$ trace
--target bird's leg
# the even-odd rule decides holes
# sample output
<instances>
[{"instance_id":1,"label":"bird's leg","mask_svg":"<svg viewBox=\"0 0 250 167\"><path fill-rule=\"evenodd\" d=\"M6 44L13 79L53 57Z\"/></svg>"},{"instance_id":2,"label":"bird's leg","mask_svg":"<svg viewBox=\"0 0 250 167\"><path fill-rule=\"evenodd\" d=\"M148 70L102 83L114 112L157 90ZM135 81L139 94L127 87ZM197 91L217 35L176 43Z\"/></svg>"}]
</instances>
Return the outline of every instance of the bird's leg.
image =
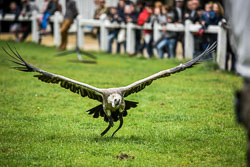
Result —
<instances>
[{"instance_id":1,"label":"bird's leg","mask_svg":"<svg viewBox=\"0 0 250 167\"><path fill-rule=\"evenodd\" d=\"M108 117L109 121L109 123L111 126L112 128L114 126L113 119L112 117Z\"/></svg>"},{"instance_id":2,"label":"bird's leg","mask_svg":"<svg viewBox=\"0 0 250 167\"><path fill-rule=\"evenodd\" d=\"M113 121L112 115L110 110L106 110L105 113L107 115L109 123L110 123L111 127L113 127L114 126Z\"/></svg>"},{"instance_id":3,"label":"bird's leg","mask_svg":"<svg viewBox=\"0 0 250 167\"><path fill-rule=\"evenodd\" d=\"M113 122L113 118L111 116L111 112L108 110L105 112L107 116L109 121L109 125L108 126L101 134L101 136L103 136L108 132L110 128L114 126Z\"/></svg>"},{"instance_id":4,"label":"bird's leg","mask_svg":"<svg viewBox=\"0 0 250 167\"><path fill-rule=\"evenodd\" d=\"M101 133L101 136L103 136L108 132L111 127L112 127L110 121L109 124L107 128Z\"/></svg>"},{"instance_id":5,"label":"bird's leg","mask_svg":"<svg viewBox=\"0 0 250 167\"><path fill-rule=\"evenodd\" d=\"M123 123L123 113L121 111L119 114L120 125L119 126L112 135L111 137L113 137L118 130L122 127Z\"/></svg>"}]
</instances>

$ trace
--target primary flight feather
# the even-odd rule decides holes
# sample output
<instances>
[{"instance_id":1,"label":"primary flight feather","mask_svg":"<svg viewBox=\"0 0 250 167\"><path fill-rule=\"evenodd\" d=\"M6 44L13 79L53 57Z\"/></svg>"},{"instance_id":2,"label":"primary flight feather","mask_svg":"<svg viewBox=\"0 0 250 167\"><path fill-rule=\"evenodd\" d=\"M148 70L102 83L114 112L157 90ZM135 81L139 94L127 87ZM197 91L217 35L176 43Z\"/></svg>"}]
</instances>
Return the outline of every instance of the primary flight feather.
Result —
<instances>
[{"instance_id":1,"label":"primary flight feather","mask_svg":"<svg viewBox=\"0 0 250 167\"><path fill-rule=\"evenodd\" d=\"M129 85L124 87L103 89L92 86L85 83L79 82L63 76L54 74L37 68L31 65L24 60L19 54L16 49L14 50L9 47L11 54L6 49L2 49L12 58L10 61L20 66L12 68L26 72L35 72L39 74L33 76L44 82L56 84L60 84L60 86L80 95L83 97L87 97L91 99L96 100L103 103L87 111L89 114L93 114L94 119L100 117L98 116L104 117L104 121L109 123L108 127L101 133L102 136L106 134L113 125L113 122L120 121L119 127L113 132L112 136L122 127L123 123L123 117L127 115L127 110L137 107L138 102L130 101L123 99L131 94L136 93L144 89L145 87L150 85L154 80L165 77L169 76L174 73L179 72L191 67L199 62L201 58L213 52L216 46L216 43L214 43L209 47L201 54L195 58L187 62L176 67L161 71L155 74L148 77L135 82Z\"/></svg>"}]
</instances>

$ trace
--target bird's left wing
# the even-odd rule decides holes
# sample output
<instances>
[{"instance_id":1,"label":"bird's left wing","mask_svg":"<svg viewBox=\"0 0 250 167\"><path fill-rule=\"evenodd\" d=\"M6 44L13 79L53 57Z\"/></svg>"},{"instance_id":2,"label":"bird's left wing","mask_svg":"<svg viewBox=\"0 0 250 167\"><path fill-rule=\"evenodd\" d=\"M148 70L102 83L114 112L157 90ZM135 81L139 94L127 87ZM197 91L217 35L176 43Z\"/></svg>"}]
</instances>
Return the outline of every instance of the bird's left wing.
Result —
<instances>
[{"instance_id":1,"label":"bird's left wing","mask_svg":"<svg viewBox=\"0 0 250 167\"><path fill-rule=\"evenodd\" d=\"M59 75L54 74L34 67L25 61L19 54L15 48L14 52L9 46L9 48L13 54L12 56L7 50L3 48L3 50L13 59L8 61L10 61L20 66L18 67L12 67L15 69L20 71L29 72L35 72L39 73L38 75L34 75L34 77L36 77L40 80L47 83L60 84L60 86L73 92L79 94L83 97L88 97L95 100L102 102L103 98L103 95L101 90L100 89L84 83L76 81L66 77Z\"/></svg>"},{"instance_id":2,"label":"bird's left wing","mask_svg":"<svg viewBox=\"0 0 250 167\"><path fill-rule=\"evenodd\" d=\"M191 67L199 62L201 58L213 52L216 46L216 42L209 47L209 45L206 50L198 56L195 58L185 63L170 69L164 70L157 73L141 80L135 82L125 87L122 87L121 89L125 97L129 96L131 94L136 93L142 90L147 86L151 84L153 81L158 79L161 78L169 76L172 74L179 72Z\"/></svg>"}]
</instances>

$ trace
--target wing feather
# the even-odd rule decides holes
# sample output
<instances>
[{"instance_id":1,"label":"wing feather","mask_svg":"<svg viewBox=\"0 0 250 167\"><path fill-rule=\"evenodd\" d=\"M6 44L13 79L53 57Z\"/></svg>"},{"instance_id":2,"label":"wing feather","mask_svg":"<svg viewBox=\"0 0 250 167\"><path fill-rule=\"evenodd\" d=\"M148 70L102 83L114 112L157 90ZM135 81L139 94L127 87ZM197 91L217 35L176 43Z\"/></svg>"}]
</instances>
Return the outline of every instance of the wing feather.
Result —
<instances>
[{"instance_id":1,"label":"wing feather","mask_svg":"<svg viewBox=\"0 0 250 167\"><path fill-rule=\"evenodd\" d=\"M83 83L67 78L63 76L54 74L34 67L25 61L19 54L17 50L13 51L9 45L8 46L13 55L10 54L7 50L3 48L3 50L13 59L8 61L10 61L20 66L18 67L11 67L13 68L20 71L29 72L36 72L40 74L36 75L33 76L44 82L49 83L56 84L60 84L60 86L66 89L69 89L71 92L79 94L83 97L86 97L102 102L103 97L103 93L100 89L87 84Z\"/></svg>"},{"instance_id":2,"label":"wing feather","mask_svg":"<svg viewBox=\"0 0 250 167\"><path fill-rule=\"evenodd\" d=\"M125 97L129 96L131 94L136 93L144 89L145 87L150 85L153 81L158 79L161 78L170 76L172 74L185 70L185 69L193 67L194 65L199 63L202 57L203 57L213 52L216 47L216 42L215 42L210 46L208 46L206 50L198 56L195 58L189 61L184 64L180 64L180 65L173 68L161 71L148 77L141 80L135 82L127 86L122 88L122 91Z\"/></svg>"}]
</instances>

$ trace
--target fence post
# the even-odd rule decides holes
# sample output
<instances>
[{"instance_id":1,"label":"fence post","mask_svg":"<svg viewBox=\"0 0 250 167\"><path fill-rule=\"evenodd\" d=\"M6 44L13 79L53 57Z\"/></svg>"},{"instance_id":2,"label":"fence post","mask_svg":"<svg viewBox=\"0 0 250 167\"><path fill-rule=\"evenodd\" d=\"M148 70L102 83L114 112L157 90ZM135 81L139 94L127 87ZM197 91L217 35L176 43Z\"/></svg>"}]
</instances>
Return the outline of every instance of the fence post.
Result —
<instances>
[{"instance_id":1,"label":"fence post","mask_svg":"<svg viewBox=\"0 0 250 167\"><path fill-rule=\"evenodd\" d=\"M101 18L100 33L100 39L101 37L100 42L102 52L103 51L107 51L108 37L108 29L106 28L106 24L110 23L109 22L108 20L102 19Z\"/></svg>"},{"instance_id":2,"label":"fence post","mask_svg":"<svg viewBox=\"0 0 250 167\"><path fill-rule=\"evenodd\" d=\"M226 50L227 44L226 46L227 42L227 34L226 29L223 28L221 23L219 23L219 27L217 41L217 56L216 60L219 65L220 69L225 69L226 61Z\"/></svg>"},{"instance_id":3,"label":"fence post","mask_svg":"<svg viewBox=\"0 0 250 167\"><path fill-rule=\"evenodd\" d=\"M81 49L83 49L84 41L84 26L82 26L80 22L81 18L81 15L78 15L76 20L77 30L77 34L76 32L77 38L77 47Z\"/></svg>"},{"instance_id":4,"label":"fence post","mask_svg":"<svg viewBox=\"0 0 250 167\"><path fill-rule=\"evenodd\" d=\"M160 31L162 28L160 24L156 21L154 22L153 31L153 41L156 42L160 37L161 39L161 35ZM155 48L153 49L155 56L156 54L159 59L159 56L156 49Z\"/></svg>"},{"instance_id":5,"label":"fence post","mask_svg":"<svg viewBox=\"0 0 250 167\"><path fill-rule=\"evenodd\" d=\"M128 23L126 27L126 32L127 30L126 34L127 38L126 36L126 50L128 54L134 54L135 52L135 39L136 41L135 37L135 33L134 24L132 23Z\"/></svg>"},{"instance_id":6,"label":"fence post","mask_svg":"<svg viewBox=\"0 0 250 167\"><path fill-rule=\"evenodd\" d=\"M54 27L54 35L53 33L54 39L54 44L57 46L59 46L61 41L60 28L60 14L57 10L57 12L55 12L54 17L54 21L53 19L54 23L53 21Z\"/></svg>"},{"instance_id":7,"label":"fence post","mask_svg":"<svg viewBox=\"0 0 250 167\"><path fill-rule=\"evenodd\" d=\"M155 42L161 37L160 31L162 27L161 26L156 20L154 23L153 30L154 43Z\"/></svg>"},{"instance_id":8,"label":"fence post","mask_svg":"<svg viewBox=\"0 0 250 167\"><path fill-rule=\"evenodd\" d=\"M193 23L189 20L186 20L185 23L185 40L184 38L185 42L184 40L185 46L184 50L185 56L185 58L191 59L193 58L194 46L194 38L192 32L190 31L190 27L192 24Z\"/></svg>"},{"instance_id":9,"label":"fence post","mask_svg":"<svg viewBox=\"0 0 250 167\"><path fill-rule=\"evenodd\" d=\"M32 13L32 41L36 43L38 43L39 39L38 25L37 20L37 11L34 10Z\"/></svg>"}]
</instances>

